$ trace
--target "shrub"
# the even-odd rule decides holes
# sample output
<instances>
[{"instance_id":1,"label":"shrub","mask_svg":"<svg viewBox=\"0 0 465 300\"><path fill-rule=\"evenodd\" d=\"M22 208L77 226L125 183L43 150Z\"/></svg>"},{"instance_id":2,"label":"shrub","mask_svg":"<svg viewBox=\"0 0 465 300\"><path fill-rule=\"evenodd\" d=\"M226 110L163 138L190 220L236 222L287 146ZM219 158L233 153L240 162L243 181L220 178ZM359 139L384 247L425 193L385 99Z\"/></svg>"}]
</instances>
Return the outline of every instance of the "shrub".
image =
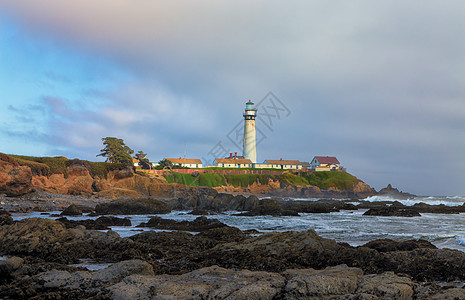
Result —
<instances>
[{"instance_id":1,"label":"shrub","mask_svg":"<svg viewBox=\"0 0 465 300\"><path fill-rule=\"evenodd\" d=\"M12 157L8 155L1 153L0 154L0 161L3 161L11 164L15 166L18 166L19 165L17 161Z\"/></svg>"}]
</instances>

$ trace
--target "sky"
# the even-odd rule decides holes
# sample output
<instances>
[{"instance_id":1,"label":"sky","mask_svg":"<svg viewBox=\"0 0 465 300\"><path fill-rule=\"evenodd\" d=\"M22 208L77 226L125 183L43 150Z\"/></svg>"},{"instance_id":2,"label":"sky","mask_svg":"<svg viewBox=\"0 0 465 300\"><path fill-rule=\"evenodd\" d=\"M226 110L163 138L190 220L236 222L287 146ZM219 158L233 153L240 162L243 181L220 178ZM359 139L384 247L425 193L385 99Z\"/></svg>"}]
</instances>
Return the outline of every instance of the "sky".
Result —
<instances>
[{"instance_id":1,"label":"sky","mask_svg":"<svg viewBox=\"0 0 465 300\"><path fill-rule=\"evenodd\" d=\"M103 137L119 137L135 151L143 150L154 163L166 157L200 158L209 163L216 157L233 152L243 153L240 135L245 104L250 98L258 106L257 131L258 161L283 158L309 161L315 156L336 156L347 171L378 189L390 184L404 191L420 195L465 195L465 21L465 1L441 1L419 0L337 1L262 1L68 0L1 0L0 5L0 152L38 156L62 156L98 161Z\"/></svg>"}]
</instances>

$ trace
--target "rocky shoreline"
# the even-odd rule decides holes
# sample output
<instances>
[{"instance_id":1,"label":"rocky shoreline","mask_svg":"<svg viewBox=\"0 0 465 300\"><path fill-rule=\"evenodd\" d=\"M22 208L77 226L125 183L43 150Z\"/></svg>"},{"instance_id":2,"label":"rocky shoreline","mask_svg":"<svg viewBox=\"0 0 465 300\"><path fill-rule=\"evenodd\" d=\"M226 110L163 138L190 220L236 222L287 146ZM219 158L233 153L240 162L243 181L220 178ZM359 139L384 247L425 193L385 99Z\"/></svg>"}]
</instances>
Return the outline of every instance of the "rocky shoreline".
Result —
<instances>
[{"instance_id":1,"label":"rocky shoreline","mask_svg":"<svg viewBox=\"0 0 465 300\"><path fill-rule=\"evenodd\" d=\"M0 262L0 299L151 299L155 298L194 299L326 299L448 299L463 299L465 292L461 284L457 287L453 282L465 282L465 252L438 248L423 239L400 242L389 240L376 240L359 247L354 247L318 236L316 231L268 233L247 232L228 226L214 219L199 218L191 222L166 220L156 217L143 226L177 230L169 232L146 231L124 239L111 230L105 232L94 230L86 223L69 225L67 221L35 218L7 222L0 226L0 254L4 257ZM72 266L84 259L104 263L112 263L106 269L91 271L85 268ZM201 232L194 235L183 230ZM115 219L107 219L111 224Z\"/></svg>"}]
</instances>

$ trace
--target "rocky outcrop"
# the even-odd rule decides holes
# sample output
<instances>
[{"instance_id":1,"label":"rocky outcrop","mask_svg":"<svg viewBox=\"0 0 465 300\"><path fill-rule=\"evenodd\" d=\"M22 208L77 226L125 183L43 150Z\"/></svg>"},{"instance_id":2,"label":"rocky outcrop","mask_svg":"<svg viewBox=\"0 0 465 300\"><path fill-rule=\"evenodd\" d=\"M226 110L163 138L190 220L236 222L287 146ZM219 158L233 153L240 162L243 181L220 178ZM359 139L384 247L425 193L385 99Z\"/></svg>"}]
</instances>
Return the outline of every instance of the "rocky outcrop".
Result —
<instances>
[{"instance_id":1,"label":"rocky outcrop","mask_svg":"<svg viewBox=\"0 0 465 300\"><path fill-rule=\"evenodd\" d=\"M385 196L390 197L396 199L401 199L403 200L415 198L417 196L412 194L399 191L397 188L393 188L391 184L390 184L385 188L382 189L376 194L380 196Z\"/></svg>"},{"instance_id":2,"label":"rocky outcrop","mask_svg":"<svg viewBox=\"0 0 465 300\"><path fill-rule=\"evenodd\" d=\"M180 230L194 232L200 232L215 228L229 227L228 226L215 219L208 219L202 216L197 218L193 221L178 221L167 219L163 219L159 217L152 217L148 222L139 224L137 227L148 227L157 229Z\"/></svg>"},{"instance_id":3,"label":"rocky outcrop","mask_svg":"<svg viewBox=\"0 0 465 300\"><path fill-rule=\"evenodd\" d=\"M28 193L33 190L32 183L32 173L30 168L26 166L19 166L11 157L4 154L0 153L0 194L5 194L8 196L20 196Z\"/></svg>"},{"instance_id":4,"label":"rocky outcrop","mask_svg":"<svg viewBox=\"0 0 465 300\"><path fill-rule=\"evenodd\" d=\"M107 203L100 204L96 206L95 211L98 214L107 215L105 214L120 215L149 214L165 214L171 211L166 203L158 200L152 199L143 198L139 199L129 199L115 200L111 202Z\"/></svg>"}]
</instances>

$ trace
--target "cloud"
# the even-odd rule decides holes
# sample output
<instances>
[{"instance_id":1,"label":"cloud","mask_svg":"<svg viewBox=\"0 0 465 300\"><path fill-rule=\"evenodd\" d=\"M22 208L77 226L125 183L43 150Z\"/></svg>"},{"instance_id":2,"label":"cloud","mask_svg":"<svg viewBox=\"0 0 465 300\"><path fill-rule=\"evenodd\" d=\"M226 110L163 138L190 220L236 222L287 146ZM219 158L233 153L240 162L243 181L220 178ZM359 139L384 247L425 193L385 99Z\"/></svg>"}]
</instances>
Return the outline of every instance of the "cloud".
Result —
<instances>
[{"instance_id":1,"label":"cloud","mask_svg":"<svg viewBox=\"0 0 465 300\"><path fill-rule=\"evenodd\" d=\"M445 193L465 193L464 189L451 178L465 179L464 166L455 162L462 160L464 125L463 107L465 68L465 2L451 0L446 4L430 1L378 1L374 2L346 1L293 1L284 3L277 1L237 1L228 3L212 1L129 1L125 0L83 1L34 0L30 1L6 0L0 6L2 13L20 21L28 35L50 37L59 45L65 45L97 58L101 57L112 61L132 78L107 91L93 87L82 87L80 98L72 99L67 95L53 94L42 99L48 114L50 145L64 145L62 151L71 151L75 148L90 150L96 148L104 136L119 136L157 157L182 155L184 142L188 142L191 155L202 156L227 134L241 118L244 102L251 98L259 101L270 89L283 100L292 112L292 116L277 124L259 150L260 159L285 156L309 161L314 155L337 154L347 167L364 179L366 174L374 178L370 183L379 188L396 178L403 178L399 183L414 192L439 192L432 168L451 177L450 190L440 189ZM65 84L67 76L50 73L48 78ZM102 103L95 107L86 103L90 97L101 99ZM443 160L435 166L438 155Z\"/></svg>"}]
</instances>

